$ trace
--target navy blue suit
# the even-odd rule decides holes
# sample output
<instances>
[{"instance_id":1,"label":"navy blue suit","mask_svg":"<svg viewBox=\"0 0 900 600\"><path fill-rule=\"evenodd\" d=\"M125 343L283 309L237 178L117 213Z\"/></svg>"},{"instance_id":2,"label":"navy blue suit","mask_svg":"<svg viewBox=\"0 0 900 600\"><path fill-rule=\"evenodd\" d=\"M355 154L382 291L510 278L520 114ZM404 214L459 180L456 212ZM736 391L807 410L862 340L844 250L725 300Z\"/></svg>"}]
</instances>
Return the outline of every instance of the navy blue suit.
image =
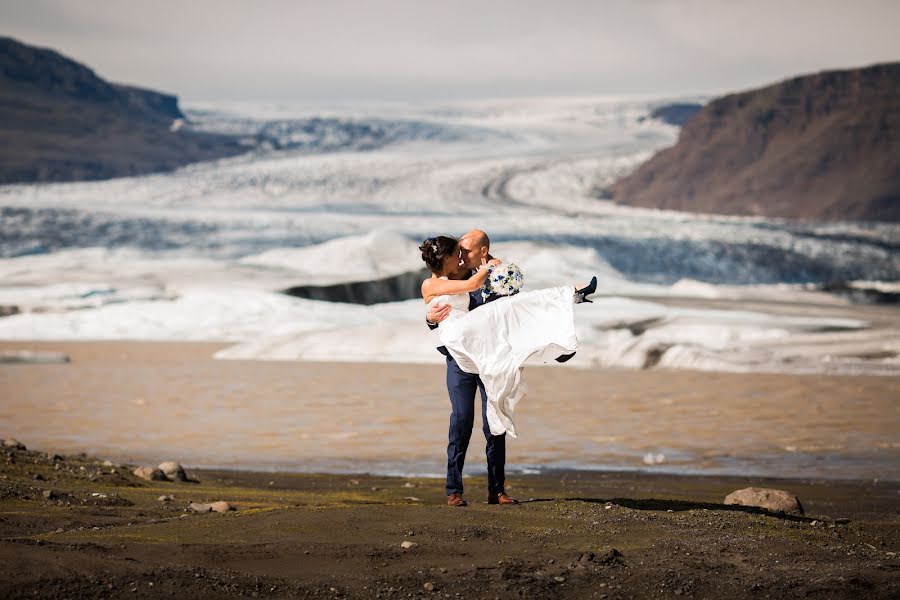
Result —
<instances>
[{"instance_id":1,"label":"navy blue suit","mask_svg":"<svg viewBox=\"0 0 900 600\"><path fill-rule=\"evenodd\" d=\"M474 425L476 390L480 390L483 431L486 441L486 451L489 493L504 493L505 473L505 434L497 436L491 434L486 415L487 396L483 385L478 375L463 372L445 347L441 346L437 350L446 356L447 368L447 386L452 408L450 419L449 431L446 491L447 495L463 492L462 474L467 450ZM480 289L470 294L469 310L473 310L485 303L500 298L495 293L484 298ZM432 329L436 327L429 324Z\"/></svg>"}]
</instances>

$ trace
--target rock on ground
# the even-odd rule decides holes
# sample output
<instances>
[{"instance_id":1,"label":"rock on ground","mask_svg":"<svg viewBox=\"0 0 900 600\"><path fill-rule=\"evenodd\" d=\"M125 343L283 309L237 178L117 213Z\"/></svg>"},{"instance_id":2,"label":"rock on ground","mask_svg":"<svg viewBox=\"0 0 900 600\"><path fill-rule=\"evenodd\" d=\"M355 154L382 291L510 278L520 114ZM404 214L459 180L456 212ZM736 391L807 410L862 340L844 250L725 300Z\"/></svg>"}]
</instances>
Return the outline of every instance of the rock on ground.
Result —
<instances>
[{"instance_id":1,"label":"rock on ground","mask_svg":"<svg viewBox=\"0 0 900 600\"><path fill-rule=\"evenodd\" d=\"M164 473L168 479L175 481L187 482L189 480L185 471L180 463L173 461L167 461L158 465L158 469Z\"/></svg>"},{"instance_id":2,"label":"rock on ground","mask_svg":"<svg viewBox=\"0 0 900 600\"><path fill-rule=\"evenodd\" d=\"M138 467L133 470L133 474L143 479L150 481L167 481L169 480L165 473L158 468L152 467Z\"/></svg>"},{"instance_id":3,"label":"rock on ground","mask_svg":"<svg viewBox=\"0 0 900 600\"><path fill-rule=\"evenodd\" d=\"M725 505L739 505L763 508L772 511L803 516L804 512L799 500L796 496L786 491L777 489L749 487L735 491L727 495L724 501Z\"/></svg>"},{"instance_id":4,"label":"rock on ground","mask_svg":"<svg viewBox=\"0 0 900 600\"><path fill-rule=\"evenodd\" d=\"M196 503L192 502L188 505L190 509L200 513L217 512L222 513L234 510L236 509L226 501L218 501L211 503Z\"/></svg>"}]
</instances>

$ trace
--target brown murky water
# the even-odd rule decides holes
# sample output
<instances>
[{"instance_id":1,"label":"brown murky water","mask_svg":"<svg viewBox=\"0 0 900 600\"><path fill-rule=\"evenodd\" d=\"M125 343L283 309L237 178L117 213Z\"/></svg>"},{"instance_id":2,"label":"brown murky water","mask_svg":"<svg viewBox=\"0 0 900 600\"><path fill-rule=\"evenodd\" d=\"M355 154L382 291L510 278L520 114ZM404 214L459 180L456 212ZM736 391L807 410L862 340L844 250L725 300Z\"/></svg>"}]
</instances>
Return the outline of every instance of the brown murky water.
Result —
<instances>
[{"instance_id":1,"label":"brown murky water","mask_svg":"<svg viewBox=\"0 0 900 600\"><path fill-rule=\"evenodd\" d=\"M220 345L128 342L3 343L0 349L62 350L73 358L69 365L0 365L0 435L16 437L31 447L68 452L85 451L120 461L151 462L174 458L188 465L309 471L442 474L444 467L449 406L442 368L418 365L220 361L209 358ZM733 374L678 371L585 371L548 367L526 368L530 392L518 411L519 438L508 442L508 467L517 470L564 467L900 480L900 378ZM483 470L481 422L477 419L468 458L471 473Z\"/></svg>"}]
</instances>

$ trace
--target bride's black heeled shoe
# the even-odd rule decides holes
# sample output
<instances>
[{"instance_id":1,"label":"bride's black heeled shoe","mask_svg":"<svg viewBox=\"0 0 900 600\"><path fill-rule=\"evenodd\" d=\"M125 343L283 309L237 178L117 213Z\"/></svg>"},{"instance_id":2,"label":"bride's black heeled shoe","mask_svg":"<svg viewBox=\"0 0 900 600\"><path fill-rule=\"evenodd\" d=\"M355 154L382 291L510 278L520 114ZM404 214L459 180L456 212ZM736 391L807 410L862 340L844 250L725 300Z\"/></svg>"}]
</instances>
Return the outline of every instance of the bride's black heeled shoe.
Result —
<instances>
[{"instance_id":1,"label":"bride's black heeled shoe","mask_svg":"<svg viewBox=\"0 0 900 600\"><path fill-rule=\"evenodd\" d=\"M564 363L571 359L571 358L575 356L576 352L572 352L572 353L560 355L560 356L555 358L555 361L560 363Z\"/></svg>"},{"instance_id":2,"label":"bride's black heeled shoe","mask_svg":"<svg viewBox=\"0 0 900 600\"><path fill-rule=\"evenodd\" d=\"M574 298L575 303L580 303L584 302L591 303L593 302L586 297L596 292L597 284L597 279L595 275L586 287L575 291Z\"/></svg>"}]
</instances>

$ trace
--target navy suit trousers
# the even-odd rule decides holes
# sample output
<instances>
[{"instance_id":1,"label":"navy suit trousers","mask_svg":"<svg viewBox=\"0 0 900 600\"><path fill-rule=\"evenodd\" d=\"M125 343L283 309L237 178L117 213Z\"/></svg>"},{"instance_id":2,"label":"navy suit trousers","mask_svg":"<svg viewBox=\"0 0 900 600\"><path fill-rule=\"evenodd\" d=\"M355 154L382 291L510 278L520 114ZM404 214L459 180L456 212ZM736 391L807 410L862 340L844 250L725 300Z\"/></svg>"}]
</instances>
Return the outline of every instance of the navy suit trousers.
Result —
<instances>
[{"instance_id":1,"label":"navy suit trousers","mask_svg":"<svg viewBox=\"0 0 900 600\"><path fill-rule=\"evenodd\" d=\"M463 372L449 353L446 358L447 362L447 383L452 409L450 417L446 490L446 494L463 493L462 474L466 453L474 426L476 390L480 390L481 400L483 431L486 441L486 450L489 493L504 493L505 473L505 434L497 436L491 434L486 416L487 395L478 375Z\"/></svg>"}]
</instances>

